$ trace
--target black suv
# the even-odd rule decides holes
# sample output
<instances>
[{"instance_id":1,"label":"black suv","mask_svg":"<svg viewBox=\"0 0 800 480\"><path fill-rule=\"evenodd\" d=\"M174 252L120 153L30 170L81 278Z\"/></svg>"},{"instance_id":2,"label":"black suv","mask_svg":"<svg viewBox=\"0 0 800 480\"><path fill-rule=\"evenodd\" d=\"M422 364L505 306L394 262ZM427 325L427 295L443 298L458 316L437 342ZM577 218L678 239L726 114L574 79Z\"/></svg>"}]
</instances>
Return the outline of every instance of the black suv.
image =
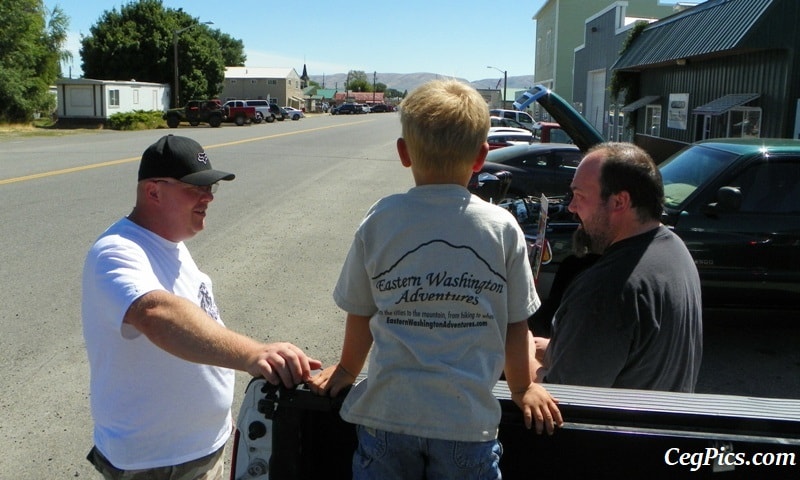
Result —
<instances>
[{"instance_id":1,"label":"black suv","mask_svg":"<svg viewBox=\"0 0 800 480\"><path fill-rule=\"evenodd\" d=\"M386 112L390 111L390 107L386 104L378 103L380 104L376 104L370 105L370 112L373 113L379 113Z\"/></svg>"},{"instance_id":2,"label":"black suv","mask_svg":"<svg viewBox=\"0 0 800 480\"><path fill-rule=\"evenodd\" d=\"M287 112L276 104L270 104L269 107L270 108L270 112L274 114L274 115L277 120L281 121L285 120L288 116Z\"/></svg>"},{"instance_id":3,"label":"black suv","mask_svg":"<svg viewBox=\"0 0 800 480\"><path fill-rule=\"evenodd\" d=\"M362 108L359 104L354 104L346 103L333 108L331 112L333 115L340 114L357 114L364 113Z\"/></svg>"}]
</instances>

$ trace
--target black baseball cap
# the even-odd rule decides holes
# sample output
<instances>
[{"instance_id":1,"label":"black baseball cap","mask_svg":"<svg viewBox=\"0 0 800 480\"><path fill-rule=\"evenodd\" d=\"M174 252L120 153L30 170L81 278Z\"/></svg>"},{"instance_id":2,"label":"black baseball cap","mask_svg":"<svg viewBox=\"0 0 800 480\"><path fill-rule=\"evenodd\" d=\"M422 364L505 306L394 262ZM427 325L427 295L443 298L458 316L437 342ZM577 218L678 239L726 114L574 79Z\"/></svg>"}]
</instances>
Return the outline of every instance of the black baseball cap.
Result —
<instances>
[{"instance_id":1,"label":"black baseball cap","mask_svg":"<svg viewBox=\"0 0 800 480\"><path fill-rule=\"evenodd\" d=\"M141 158L138 174L138 180L162 177L170 177L192 185L203 186L210 185L222 180L230 181L235 178L235 174L214 170L211 165L210 160L200 144L191 138L171 135L166 135L147 148Z\"/></svg>"}]
</instances>

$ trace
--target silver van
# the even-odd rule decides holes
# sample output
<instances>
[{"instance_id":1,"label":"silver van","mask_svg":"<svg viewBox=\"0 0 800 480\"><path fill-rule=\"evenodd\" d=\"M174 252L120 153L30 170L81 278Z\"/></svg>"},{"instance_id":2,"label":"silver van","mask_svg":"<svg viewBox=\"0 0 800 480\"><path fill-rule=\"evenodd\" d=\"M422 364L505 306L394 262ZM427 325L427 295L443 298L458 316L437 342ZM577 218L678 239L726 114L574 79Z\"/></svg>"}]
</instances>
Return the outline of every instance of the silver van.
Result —
<instances>
[{"instance_id":1,"label":"silver van","mask_svg":"<svg viewBox=\"0 0 800 480\"><path fill-rule=\"evenodd\" d=\"M490 115L514 120L521 124L522 124L529 128L533 128L534 122L533 118L527 113L523 111L512 110L498 109L490 109Z\"/></svg>"}]
</instances>

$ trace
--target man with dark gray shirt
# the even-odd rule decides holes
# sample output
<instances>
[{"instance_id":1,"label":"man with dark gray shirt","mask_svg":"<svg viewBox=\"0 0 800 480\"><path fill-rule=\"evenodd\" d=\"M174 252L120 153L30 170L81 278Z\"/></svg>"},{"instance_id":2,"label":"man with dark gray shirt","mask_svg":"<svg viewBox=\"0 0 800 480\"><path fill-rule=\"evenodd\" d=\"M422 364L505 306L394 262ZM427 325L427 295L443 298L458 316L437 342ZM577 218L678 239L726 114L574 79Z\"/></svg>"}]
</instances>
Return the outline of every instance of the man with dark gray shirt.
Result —
<instances>
[{"instance_id":1,"label":"man with dark gray shirt","mask_svg":"<svg viewBox=\"0 0 800 480\"><path fill-rule=\"evenodd\" d=\"M659 170L647 153L634 145L625 143L606 143L592 148L580 164L571 185L573 197L568 209L581 221L574 238L578 250L602 255L595 264L577 276L567 289L553 320L553 332L549 341L537 339L543 364L536 377L542 382L608 387L694 392L702 356L702 314L699 276L691 256L680 238L660 223L663 200L663 186Z\"/></svg>"}]
</instances>

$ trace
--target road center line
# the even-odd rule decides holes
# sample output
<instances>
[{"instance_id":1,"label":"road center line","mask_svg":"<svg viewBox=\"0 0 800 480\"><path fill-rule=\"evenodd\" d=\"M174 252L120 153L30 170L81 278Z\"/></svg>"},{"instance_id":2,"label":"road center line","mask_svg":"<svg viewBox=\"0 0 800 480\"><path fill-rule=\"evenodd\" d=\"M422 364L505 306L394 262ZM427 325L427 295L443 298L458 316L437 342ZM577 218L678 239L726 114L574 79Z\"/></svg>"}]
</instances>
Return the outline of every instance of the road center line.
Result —
<instances>
[{"instance_id":1,"label":"road center line","mask_svg":"<svg viewBox=\"0 0 800 480\"><path fill-rule=\"evenodd\" d=\"M140 160L140 156L109 161L57 170L5 179L0 179L0 185L4 185L54 176L78 172L98 168L113 166ZM259 141L317 131L354 125L367 122L370 120L364 120L344 124L320 127L290 132L286 132L254 138L240 140L212 145L203 147L207 150Z\"/></svg>"}]
</instances>

